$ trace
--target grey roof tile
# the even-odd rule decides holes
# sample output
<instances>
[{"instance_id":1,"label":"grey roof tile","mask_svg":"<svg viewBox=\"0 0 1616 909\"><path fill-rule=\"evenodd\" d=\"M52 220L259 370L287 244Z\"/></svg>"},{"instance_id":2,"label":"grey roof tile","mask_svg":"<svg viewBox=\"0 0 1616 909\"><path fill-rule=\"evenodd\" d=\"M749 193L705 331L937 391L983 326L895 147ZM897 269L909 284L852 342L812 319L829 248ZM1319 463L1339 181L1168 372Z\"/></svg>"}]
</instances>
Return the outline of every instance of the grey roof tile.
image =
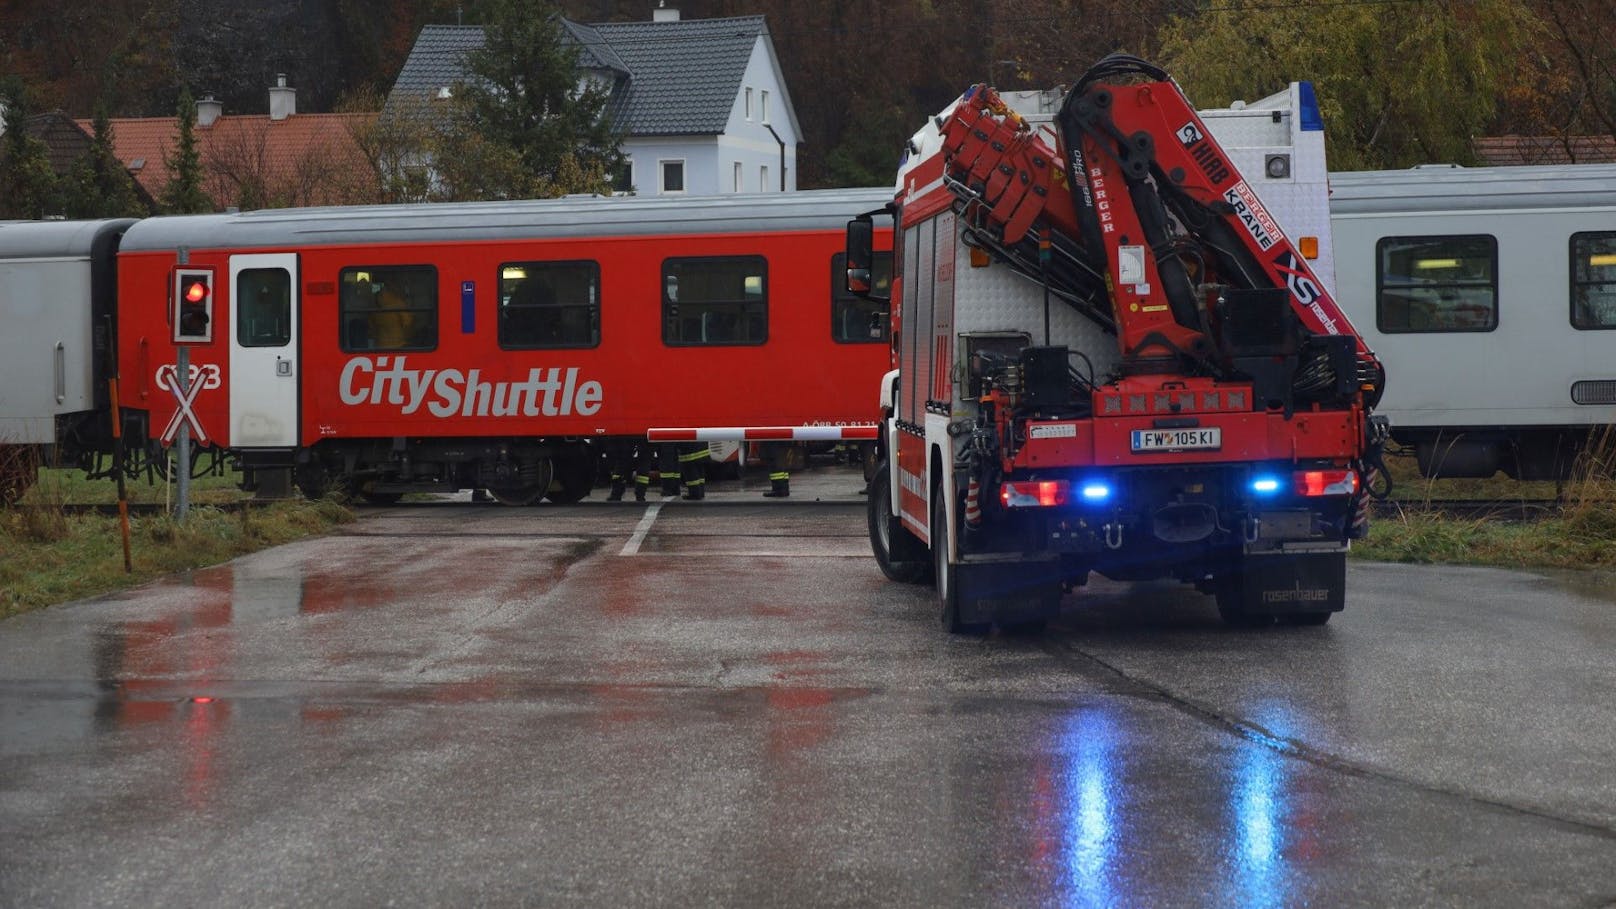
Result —
<instances>
[{"instance_id":1,"label":"grey roof tile","mask_svg":"<svg viewBox=\"0 0 1616 909\"><path fill-rule=\"evenodd\" d=\"M398 95L410 94L433 95L442 87L449 86L462 79L466 71L466 53L483 47L484 37L482 26L427 25L422 28L411 51L394 84L389 100Z\"/></svg>"},{"instance_id":2,"label":"grey roof tile","mask_svg":"<svg viewBox=\"0 0 1616 909\"><path fill-rule=\"evenodd\" d=\"M626 135L716 135L725 130L757 37L768 34L762 15L666 22L635 21L586 25L563 20L570 38L579 45L582 66L619 72L618 87L608 109L615 125ZM389 101L406 94L429 96L464 77L466 53L483 46L482 26L425 26L389 94Z\"/></svg>"}]
</instances>

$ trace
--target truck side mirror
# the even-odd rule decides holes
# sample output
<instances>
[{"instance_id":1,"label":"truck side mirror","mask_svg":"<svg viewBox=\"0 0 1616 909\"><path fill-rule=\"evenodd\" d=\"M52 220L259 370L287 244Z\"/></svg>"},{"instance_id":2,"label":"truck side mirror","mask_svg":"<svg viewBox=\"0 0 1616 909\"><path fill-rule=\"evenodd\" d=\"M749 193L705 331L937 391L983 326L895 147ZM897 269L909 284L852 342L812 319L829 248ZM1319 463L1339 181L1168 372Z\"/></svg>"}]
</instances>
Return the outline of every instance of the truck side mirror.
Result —
<instances>
[{"instance_id":1,"label":"truck side mirror","mask_svg":"<svg viewBox=\"0 0 1616 909\"><path fill-rule=\"evenodd\" d=\"M870 297L873 291L874 227L872 218L867 213L848 222L846 232L846 265L845 288L849 294L864 298Z\"/></svg>"}]
</instances>

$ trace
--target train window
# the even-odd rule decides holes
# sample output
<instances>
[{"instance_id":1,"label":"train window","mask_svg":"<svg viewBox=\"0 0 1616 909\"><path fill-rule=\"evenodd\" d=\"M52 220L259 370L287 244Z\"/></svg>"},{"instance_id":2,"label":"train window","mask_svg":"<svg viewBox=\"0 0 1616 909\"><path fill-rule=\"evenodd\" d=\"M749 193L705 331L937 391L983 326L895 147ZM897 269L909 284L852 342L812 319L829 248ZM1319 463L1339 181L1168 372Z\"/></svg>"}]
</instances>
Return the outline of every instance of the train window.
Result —
<instances>
[{"instance_id":1,"label":"train window","mask_svg":"<svg viewBox=\"0 0 1616 909\"><path fill-rule=\"evenodd\" d=\"M1377 326L1382 333L1491 331L1498 325L1497 241L1490 235L1384 237L1377 243Z\"/></svg>"},{"instance_id":2,"label":"train window","mask_svg":"<svg viewBox=\"0 0 1616 909\"><path fill-rule=\"evenodd\" d=\"M500 301L498 333L500 346L507 349L577 348L598 346L600 338L599 291L601 270L595 261L570 261L566 262L519 262L502 264L500 272Z\"/></svg>"},{"instance_id":3,"label":"train window","mask_svg":"<svg viewBox=\"0 0 1616 909\"><path fill-rule=\"evenodd\" d=\"M436 268L404 264L343 268L339 276L339 317L341 348L345 351L396 350L433 350L437 345L438 287Z\"/></svg>"},{"instance_id":4,"label":"train window","mask_svg":"<svg viewBox=\"0 0 1616 909\"><path fill-rule=\"evenodd\" d=\"M244 269L237 275L235 292L237 341L241 347L284 347L291 341L291 277L287 270L280 268Z\"/></svg>"},{"instance_id":5,"label":"train window","mask_svg":"<svg viewBox=\"0 0 1616 909\"><path fill-rule=\"evenodd\" d=\"M840 343L885 343L888 338L890 323L887 317L889 304L885 301L861 298L848 293L845 288L845 253L837 253L832 257L831 288L831 334L834 341ZM873 293L883 297L889 295L892 273L893 257L890 252L875 252L873 263Z\"/></svg>"},{"instance_id":6,"label":"train window","mask_svg":"<svg viewBox=\"0 0 1616 909\"><path fill-rule=\"evenodd\" d=\"M668 345L759 345L767 341L767 264L762 256L722 257L667 259L663 265L663 340Z\"/></svg>"},{"instance_id":7,"label":"train window","mask_svg":"<svg viewBox=\"0 0 1616 909\"><path fill-rule=\"evenodd\" d=\"M1571 319L1573 327L1579 329L1616 329L1616 232L1581 232L1571 236L1571 286L1572 304Z\"/></svg>"}]
</instances>

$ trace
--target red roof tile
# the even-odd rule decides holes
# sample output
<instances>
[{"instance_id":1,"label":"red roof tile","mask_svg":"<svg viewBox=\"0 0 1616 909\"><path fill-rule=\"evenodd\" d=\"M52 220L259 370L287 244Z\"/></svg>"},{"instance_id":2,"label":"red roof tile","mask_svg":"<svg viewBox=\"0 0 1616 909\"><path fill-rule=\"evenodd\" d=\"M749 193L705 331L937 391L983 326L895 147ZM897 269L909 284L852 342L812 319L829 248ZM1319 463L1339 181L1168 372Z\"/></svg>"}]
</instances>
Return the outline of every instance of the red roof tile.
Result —
<instances>
[{"instance_id":1,"label":"red roof tile","mask_svg":"<svg viewBox=\"0 0 1616 909\"><path fill-rule=\"evenodd\" d=\"M204 172L204 189L220 209L239 203L243 185L257 181L262 186L262 204L303 206L365 201L364 188L373 182L370 168L353 135L357 129L376 119L374 114L295 114L275 122L266 115L223 115L207 127L196 127L195 134ZM178 118L116 118L112 120L114 147L118 157L152 196L160 199L170 177L167 158L173 156L178 143ZM91 129L90 121L78 121L85 130Z\"/></svg>"},{"instance_id":2,"label":"red roof tile","mask_svg":"<svg viewBox=\"0 0 1616 909\"><path fill-rule=\"evenodd\" d=\"M1491 166L1602 163L1616 163L1616 136L1538 136L1506 135L1474 139L1473 144L1480 164Z\"/></svg>"}]
</instances>

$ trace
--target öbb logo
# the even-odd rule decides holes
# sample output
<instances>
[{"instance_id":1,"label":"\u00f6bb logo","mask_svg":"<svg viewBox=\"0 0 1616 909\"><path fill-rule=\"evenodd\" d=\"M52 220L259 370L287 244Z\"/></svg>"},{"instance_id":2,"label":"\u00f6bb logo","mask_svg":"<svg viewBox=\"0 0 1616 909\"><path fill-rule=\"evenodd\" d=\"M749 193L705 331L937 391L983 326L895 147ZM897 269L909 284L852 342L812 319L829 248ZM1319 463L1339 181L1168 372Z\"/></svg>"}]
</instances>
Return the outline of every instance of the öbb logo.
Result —
<instances>
[{"instance_id":1,"label":"\u00f6bb logo","mask_svg":"<svg viewBox=\"0 0 1616 909\"><path fill-rule=\"evenodd\" d=\"M414 414L425 404L427 412L438 418L482 416L515 417L594 415L600 408L603 397L602 383L593 380L579 381L579 367L531 368L525 381L482 381L480 369L409 369L406 356L359 357L349 360L339 378L339 396L344 405L387 404L399 407L402 415Z\"/></svg>"}]
</instances>

